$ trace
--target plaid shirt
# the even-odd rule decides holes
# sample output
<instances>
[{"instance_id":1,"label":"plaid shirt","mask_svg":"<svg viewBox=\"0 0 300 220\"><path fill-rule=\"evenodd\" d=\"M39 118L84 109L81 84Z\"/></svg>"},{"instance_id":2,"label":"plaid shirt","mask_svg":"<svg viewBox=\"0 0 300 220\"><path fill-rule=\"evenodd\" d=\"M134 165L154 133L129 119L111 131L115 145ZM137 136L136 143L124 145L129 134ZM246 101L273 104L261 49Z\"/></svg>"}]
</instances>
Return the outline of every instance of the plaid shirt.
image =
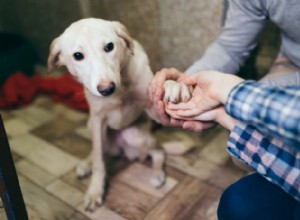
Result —
<instances>
[{"instance_id":1,"label":"plaid shirt","mask_svg":"<svg viewBox=\"0 0 300 220\"><path fill-rule=\"evenodd\" d=\"M298 86L280 88L252 81L244 81L233 89L230 94L226 106L226 110L228 114L242 122L237 125L232 131L228 140L227 149L233 156L245 163L262 175L267 179L280 187L296 199L300 201L300 110L300 87Z\"/></svg>"}]
</instances>

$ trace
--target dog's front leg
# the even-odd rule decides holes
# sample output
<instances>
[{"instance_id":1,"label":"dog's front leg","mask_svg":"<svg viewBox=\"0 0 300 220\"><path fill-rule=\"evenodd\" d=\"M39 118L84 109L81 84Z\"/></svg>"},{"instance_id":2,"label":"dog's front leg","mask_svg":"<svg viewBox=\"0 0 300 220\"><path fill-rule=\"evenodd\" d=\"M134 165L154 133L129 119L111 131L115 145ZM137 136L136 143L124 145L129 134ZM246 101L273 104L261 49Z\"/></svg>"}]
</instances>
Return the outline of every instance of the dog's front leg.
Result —
<instances>
[{"instance_id":1,"label":"dog's front leg","mask_svg":"<svg viewBox=\"0 0 300 220\"><path fill-rule=\"evenodd\" d=\"M89 211L94 211L96 207L102 204L102 199L104 190L105 176L105 170L103 154L103 144L105 144L105 139L106 135L107 127L106 121L96 115L96 116L91 115L92 123L92 141L93 145L92 154L92 177L87 192L85 196L85 209Z\"/></svg>"}]
</instances>

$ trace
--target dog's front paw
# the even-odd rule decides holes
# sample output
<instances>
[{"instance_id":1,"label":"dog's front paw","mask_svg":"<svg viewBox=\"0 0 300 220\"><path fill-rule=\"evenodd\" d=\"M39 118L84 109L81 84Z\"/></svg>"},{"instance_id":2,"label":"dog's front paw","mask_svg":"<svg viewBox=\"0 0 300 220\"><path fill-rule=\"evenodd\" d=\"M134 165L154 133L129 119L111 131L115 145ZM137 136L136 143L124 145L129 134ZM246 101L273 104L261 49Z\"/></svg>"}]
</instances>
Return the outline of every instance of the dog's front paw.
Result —
<instances>
[{"instance_id":1,"label":"dog's front paw","mask_svg":"<svg viewBox=\"0 0 300 220\"><path fill-rule=\"evenodd\" d=\"M76 172L77 178L82 179L87 177L92 174L91 164L85 161L81 161L76 167Z\"/></svg>"},{"instance_id":2,"label":"dog's front paw","mask_svg":"<svg viewBox=\"0 0 300 220\"><path fill-rule=\"evenodd\" d=\"M159 171L155 171L153 176L151 176L150 181L151 185L157 188L161 187L164 184L166 176L165 175L164 171L160 170Z\"/></svg>"},{"instance_id":3,"label":"dog's front paw","mask_svg":"<svg viewBox=\"0 0 300 220\"><path fill-rule=\"evenodd\" d=\"M102 204L103 200L102 201L103 191L97 187L90 186L84 198L84 206L86 211L90 211L91 212L95 211L96 208Z\"/></svg>"},{"instance_id":4,"label":"dog's front paw","mask_svg":"<svg viewBox=\"0 0 300 220\"><path fill-rule=\"evenodd\" d=\"M176 103L183 102L187 102L191 97L192 88L187 86L183 83L178 82L171 80L167 80L164 84L164 91L165 89L164 97L164 101L169 102Z\"/></svg>"}]
</instances>

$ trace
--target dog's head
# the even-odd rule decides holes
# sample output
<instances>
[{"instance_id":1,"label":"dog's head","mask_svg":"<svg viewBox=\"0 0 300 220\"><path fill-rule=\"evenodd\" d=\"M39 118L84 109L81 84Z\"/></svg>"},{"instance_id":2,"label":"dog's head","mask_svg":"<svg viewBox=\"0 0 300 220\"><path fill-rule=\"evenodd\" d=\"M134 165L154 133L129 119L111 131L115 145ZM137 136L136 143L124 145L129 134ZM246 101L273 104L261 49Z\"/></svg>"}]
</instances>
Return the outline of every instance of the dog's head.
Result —
<instances>
[{"instance_id":1,"label":"dog's head","mask_svg":"<svg viewBox=\"0 0 300 220\"><path fill-rule=\"evenodd\" d=\"M125 27L125 26L118 22L92 18L86 18L78 21L70 25L60 36L53 40L50 49L50 53L48 59L48 67L51 72L56 66L66 66L70 72L72 74L93 94L97 96L108 96L114 93L117 88L121 85L121 69L125 66L128 61L129 56L133 54L133 41Z\"/></svg>"}]
</instances>

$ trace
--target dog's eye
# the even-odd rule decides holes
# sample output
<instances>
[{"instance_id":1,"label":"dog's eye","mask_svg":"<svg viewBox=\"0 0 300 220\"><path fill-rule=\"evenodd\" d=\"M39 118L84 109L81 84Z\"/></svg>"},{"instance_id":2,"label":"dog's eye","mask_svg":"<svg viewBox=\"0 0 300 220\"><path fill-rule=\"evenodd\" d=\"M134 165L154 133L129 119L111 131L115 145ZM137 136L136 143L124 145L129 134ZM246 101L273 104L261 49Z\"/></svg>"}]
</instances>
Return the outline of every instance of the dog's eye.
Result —
<instances>
[{"instance_id":1,"label":"dog's eye","mask_svg":"<svg viewBox=\"0 0 300 220\"><path fill-rule=\"evenodd\" d=\"M83 58L84 60L84 55L82 53L78 52L77 52L73 54L74 59L78 61L82 60Z\"/></svg>"},{"instance_id":2,"label":"dog's eye","mask_svg":"<svg viewBox=\"0 0 300 220\"><path fill-rule=\"evenodd\" d=\"M114 44L113 43L109 43L105 45L104 50L105 52L109 52L113 50L114 48Z\"/></svg>"}]
</instances>

